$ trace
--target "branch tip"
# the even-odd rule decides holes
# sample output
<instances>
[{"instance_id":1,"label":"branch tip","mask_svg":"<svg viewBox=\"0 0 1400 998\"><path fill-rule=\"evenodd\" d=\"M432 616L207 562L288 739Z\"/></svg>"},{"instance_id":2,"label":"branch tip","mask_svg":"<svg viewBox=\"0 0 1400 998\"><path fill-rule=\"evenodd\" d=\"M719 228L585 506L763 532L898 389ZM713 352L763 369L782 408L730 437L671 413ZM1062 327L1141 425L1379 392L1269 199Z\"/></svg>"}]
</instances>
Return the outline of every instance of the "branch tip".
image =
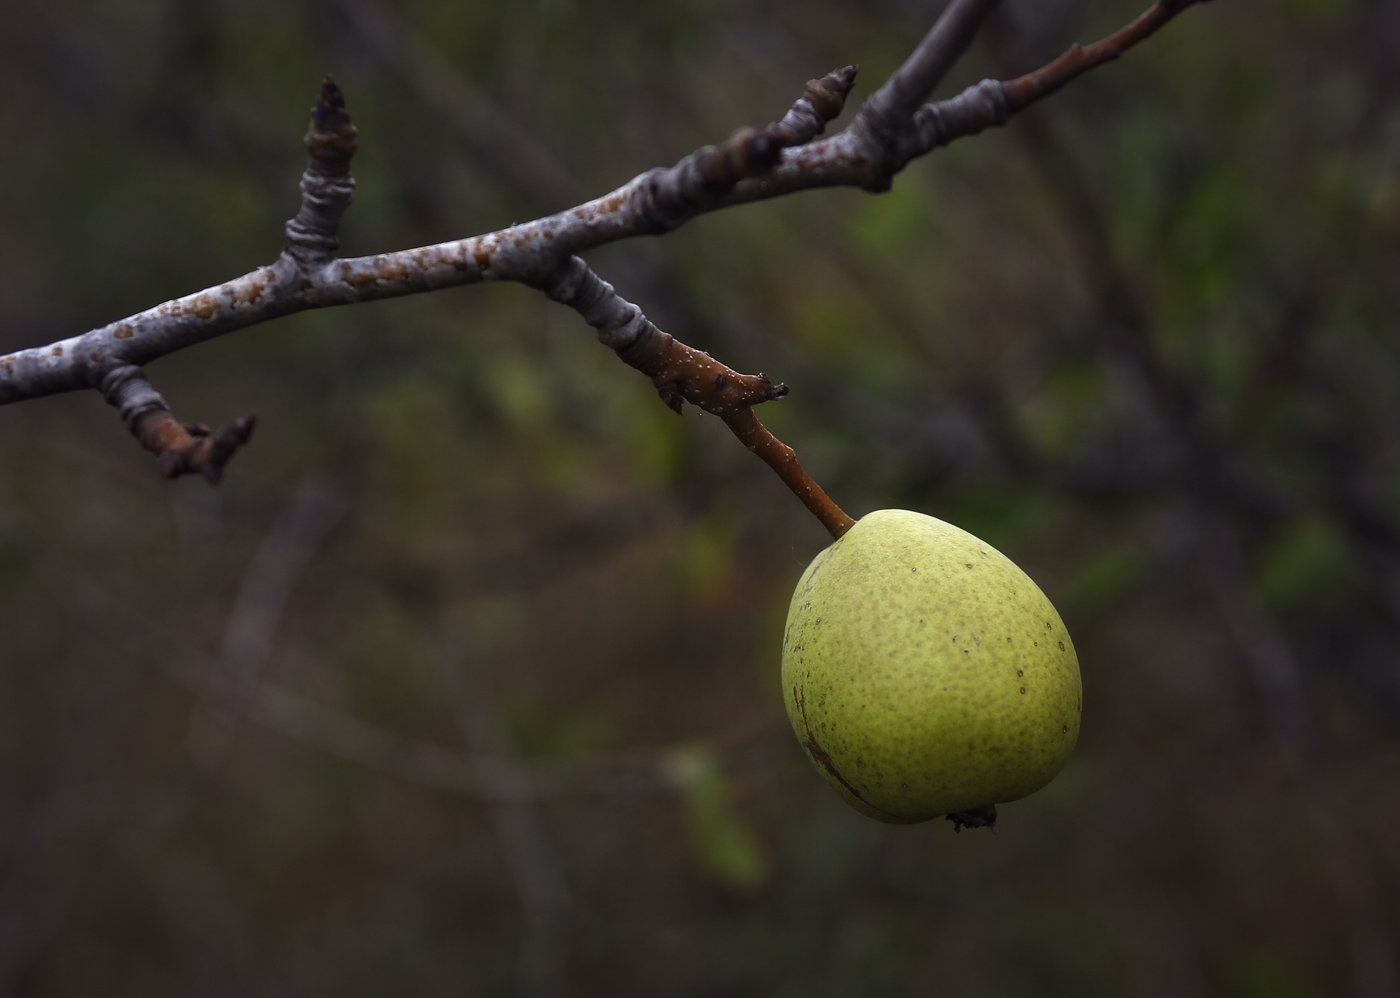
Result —
<instances>
[{"instance_id":1,"label":"branch tip","mask_svg":"<svg viewBox=\"0 0 1400 998\"><path fill-rule=\"evenodd\" d=\"M163 397L156 392L141 369L131 364L115 364L106 369L98 380L97 388L108 402L117 408L124 423L145 449L154 454L161 474L168 479L197 472L214 485L221 481L225 466L235 453L249 442L256 425L256 417L251 415L236 419L213 433L205 424L182 424L175 419Z\"/></svg>"},{"instance_id":2,"label":"branch tip","mask_svg":"<svg viewBox=\"0 0 1400 998\"><path fill-rule=\"evenodd\" d=\"M785 148L804 145L822 133L829 122L839 116L854 85L858 67L851 65L833 71L818 79L808 80L802 94L780 120L758 130L746 126L738 129L721 145L703 147L668 170L655 170L651 188L669 221L662 221L662 229L673 227L694 211L694 204L706 196L728 192L743 180L763 176L781 164Z\"/></svg>"},{"instance_id":3,"label":"branch tip","mask_svg":"<svg viewBox=\"0 0 1400 998\"><path fill-rule=\"evenodd\" d=\"M213 433L204 424L179 424L168 411L156 410L146 414L132 430L146 448L157 454L157 467L163 476L171 479L187 474L198 474L215 486L222 481L227 463L250 440L257 423L256 415L239 417Z\"/></svg>"},{"instance_id":4,"label":"branch tip","mask_svg":"<svg viewBox=\"0 0 1400 998\"><path fill-rule=\"evenodd\" d=\"M345 103L343 93L332 73L327 73L322 83L320 94L316 105L313 109L314 120L319 124L325 124L332 115L344 114L345 110Z\"/></svg>"},{"instance_id":5,"label":"branch tip","mask_svg":"<svg viewBox=\"0 0 1400 998\"><path fill-rule=\"evenodd\" d=\"M833 120L841 114L844 109L845 103L854 87L859 67L853 64L831 72L820 78L808 81L805 90L805 95L827 122Z\"/></svg>"},{"instance_id":6,"label":"branch tip","mask_svg":"<svg viewBox=\"0 0 1400 998\"><path fill-rule=\"evenodd\" d=\"M1077 77L1105 63L1116 59L1133 46L1150 37L1169 21L1190 6L1211 0L1158 0L1154 5L1129 24L1096 42L1086 45L1074 44L1056 60L1030 73L1002 84L1009 113L1013 114L1057 91Z\"/></svg>"},{"instance_id":7,"label":"branch tip","mask_svg":"<svg viewBox=\"0 0 1400 998\"><path fill-rule=\"evenodd\" d=\"M312 160L311 167L326 175L348 175L350 161L357 150L357 131L346 108L343 92L332 75L327 74L323 82L318 100L312 111L311 123L304 142Z\"/></svg>"},{"instance_id":8,"label":"branch tip","mask_svg":"<svg viewBox=\"0 0 1400 998\"><path fill-rule=\"evenodd\" d=\"M300 183L302 202L297 215L286 223L287 253L303 272L332 260L339 248L338 231L341 218L351 202L355 186L349 166L358 146L357 131L346 108L343 92L329 73L324 79L304 142L310 161Z\"/></svg>"}]
</instances>

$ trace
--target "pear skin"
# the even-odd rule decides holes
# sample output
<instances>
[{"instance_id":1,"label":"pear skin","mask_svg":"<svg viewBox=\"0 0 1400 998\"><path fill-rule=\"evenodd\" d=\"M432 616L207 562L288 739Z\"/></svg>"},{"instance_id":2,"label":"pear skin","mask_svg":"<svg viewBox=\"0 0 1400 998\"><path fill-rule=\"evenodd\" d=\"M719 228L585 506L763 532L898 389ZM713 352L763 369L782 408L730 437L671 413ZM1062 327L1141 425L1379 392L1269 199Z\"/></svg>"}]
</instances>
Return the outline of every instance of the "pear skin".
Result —
<instances>
[{"instance_id":1,"label":"pear skin","mask_svg":"<svg viewBox=\"0 0 1400 998\"><path fill-rule=\"evenodd\" d=\"M1004 555L968 532L922 513L883 509L869 514L814 559L799 581L787 616L781 678L790 722L813 763L841 797L862 814L890 823L917 823L943 815L957 816L1021 798L1045 786L1060 770L1077 741L1083 702L1076 653L1059 614L1032 580Z\"/></svg>"}]
</instances>

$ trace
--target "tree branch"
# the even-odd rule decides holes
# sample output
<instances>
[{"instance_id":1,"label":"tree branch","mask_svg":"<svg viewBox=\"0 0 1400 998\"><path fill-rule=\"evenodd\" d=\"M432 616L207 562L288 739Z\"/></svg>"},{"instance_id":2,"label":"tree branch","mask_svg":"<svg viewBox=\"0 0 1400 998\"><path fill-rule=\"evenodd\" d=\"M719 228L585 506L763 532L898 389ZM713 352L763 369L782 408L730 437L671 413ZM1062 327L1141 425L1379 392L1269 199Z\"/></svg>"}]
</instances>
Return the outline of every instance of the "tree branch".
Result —
<instances>
[{"instance_id":1,"label":"tree branch","mask_svg":"<svg viewBox=\"0 0 1400 998\"><path fill-rule=\"evenodd\" d=\"M979 26L999 0L952 0L913 53L869 99L858 114L854 126L880 154L882 166L865 187L873 192L890 188L893 177L908 160L900 160L897 140L906 130L914 114L970 44Z\"/></svg>"},{"instance_id":2,"label":"tree branch","mask_svg":"<svg viewBox=\"0 0 1400 998\"><path fill-rule=\"evenodd\" d=\"M780 120L760 130L741 129L722 145L699 150L671 167L652 169L600 198L559 213L466 239L361 258L337 259L338 225L354 194L350 166L357 135L335 81L327 76L306 140L311 159L301 182L302 206L286 227L288 245L276 262L223 284L171 301L73 338L0 357L0 404L80 389L100 389L168 475L197 471L217 482L225 462L252 432L251 416L212 434L202 427L178 424L139 366L205 340L303 310L388 298L492 280L525 282L580 310L622 358L650 375L667 403L677 408L683 398L721 417L750 449L765 459L837 537L851 522L801 470L793 454L759 425L750 408L785 391L763 379L740 375L660 332L575 257L615 240L665 233L708 211L834 185L881 191L912 160L961 137L1004 123L1013 114L1146 38L1196 0L1161 0L1132 24L1088 48L1074 47L1057 61L1011 82L984 81L950 100L919 107L968 44L996 0L953 0L913 54L867 102L851 126L829 138L814 140L841 111L855 81L854 66L810 82L802 96Z\"/></svg>"}]
</instances>

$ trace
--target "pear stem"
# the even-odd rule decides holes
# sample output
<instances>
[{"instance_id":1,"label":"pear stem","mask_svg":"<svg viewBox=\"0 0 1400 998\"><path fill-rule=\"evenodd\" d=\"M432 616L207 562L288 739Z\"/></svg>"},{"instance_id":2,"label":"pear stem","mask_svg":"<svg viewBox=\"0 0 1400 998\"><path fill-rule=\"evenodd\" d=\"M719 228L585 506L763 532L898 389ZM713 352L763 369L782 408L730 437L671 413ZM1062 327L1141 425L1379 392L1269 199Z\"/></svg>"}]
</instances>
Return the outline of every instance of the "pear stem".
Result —
<instances>
[{"instance_id":1,"label":"pear stem","mask_svg":"<svg viewBox=\"0 0 1400 998\"><path fill-rule=\"evenodd\" d=\"M831 534L834 539L840 539L856 522L836 504L800 465L793 449L776 438L758 419L750 407L725 419L726 424L746 447L765 461Z\"/></svg>"}]
</instances>

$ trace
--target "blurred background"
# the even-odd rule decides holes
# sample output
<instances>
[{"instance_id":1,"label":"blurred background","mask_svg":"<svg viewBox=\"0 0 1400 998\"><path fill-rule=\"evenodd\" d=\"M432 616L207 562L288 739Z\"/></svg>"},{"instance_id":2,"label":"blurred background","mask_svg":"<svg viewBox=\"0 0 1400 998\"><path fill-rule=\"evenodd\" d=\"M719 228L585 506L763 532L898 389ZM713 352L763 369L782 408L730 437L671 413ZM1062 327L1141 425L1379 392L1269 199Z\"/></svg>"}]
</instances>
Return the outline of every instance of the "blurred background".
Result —
<instances>
[{"instance_id":1,"label":"blurred background","mask_svg":"<svg viewBox=\"0 0 1400 998\"><path fill-rule=\"evenodd\" d=\"M218 423L256 411L261 428L222 486L164 480L95 392L27 402L0 411L0 995L1348 996L1400 997L1400 7L1391 0L1231 0L1191 9L1148 43L1011 123L914 163L887 194L817 191L702 218L670 236L598 250L589 261L669 332L793 390L761 415L848 512L916 508L979 533L1021 563L1061 608L1079 649L1087 701L1079 751L1051 787L1003 810L999 835L880 825L847 810L810 767L788 729L778 688L779 638L792 585L828 537L767 469L696 409L678 418L570 312L519 286L487 286L289 317L183 352L149 369L181 419ZM341 81L362 139L342 250L350 256L452 239L566 207L785 110L809 77L858 61L858 102L908 53L942 6L934 0L534 0L512 4L462 0L14 0L0 24L0 351L66 337L271 262L296 203L308 109L327 70ZM1017 75L1128 20L1142 0L1009 0L939 94L987 77Z\"/></svg>"}]
</instances>

